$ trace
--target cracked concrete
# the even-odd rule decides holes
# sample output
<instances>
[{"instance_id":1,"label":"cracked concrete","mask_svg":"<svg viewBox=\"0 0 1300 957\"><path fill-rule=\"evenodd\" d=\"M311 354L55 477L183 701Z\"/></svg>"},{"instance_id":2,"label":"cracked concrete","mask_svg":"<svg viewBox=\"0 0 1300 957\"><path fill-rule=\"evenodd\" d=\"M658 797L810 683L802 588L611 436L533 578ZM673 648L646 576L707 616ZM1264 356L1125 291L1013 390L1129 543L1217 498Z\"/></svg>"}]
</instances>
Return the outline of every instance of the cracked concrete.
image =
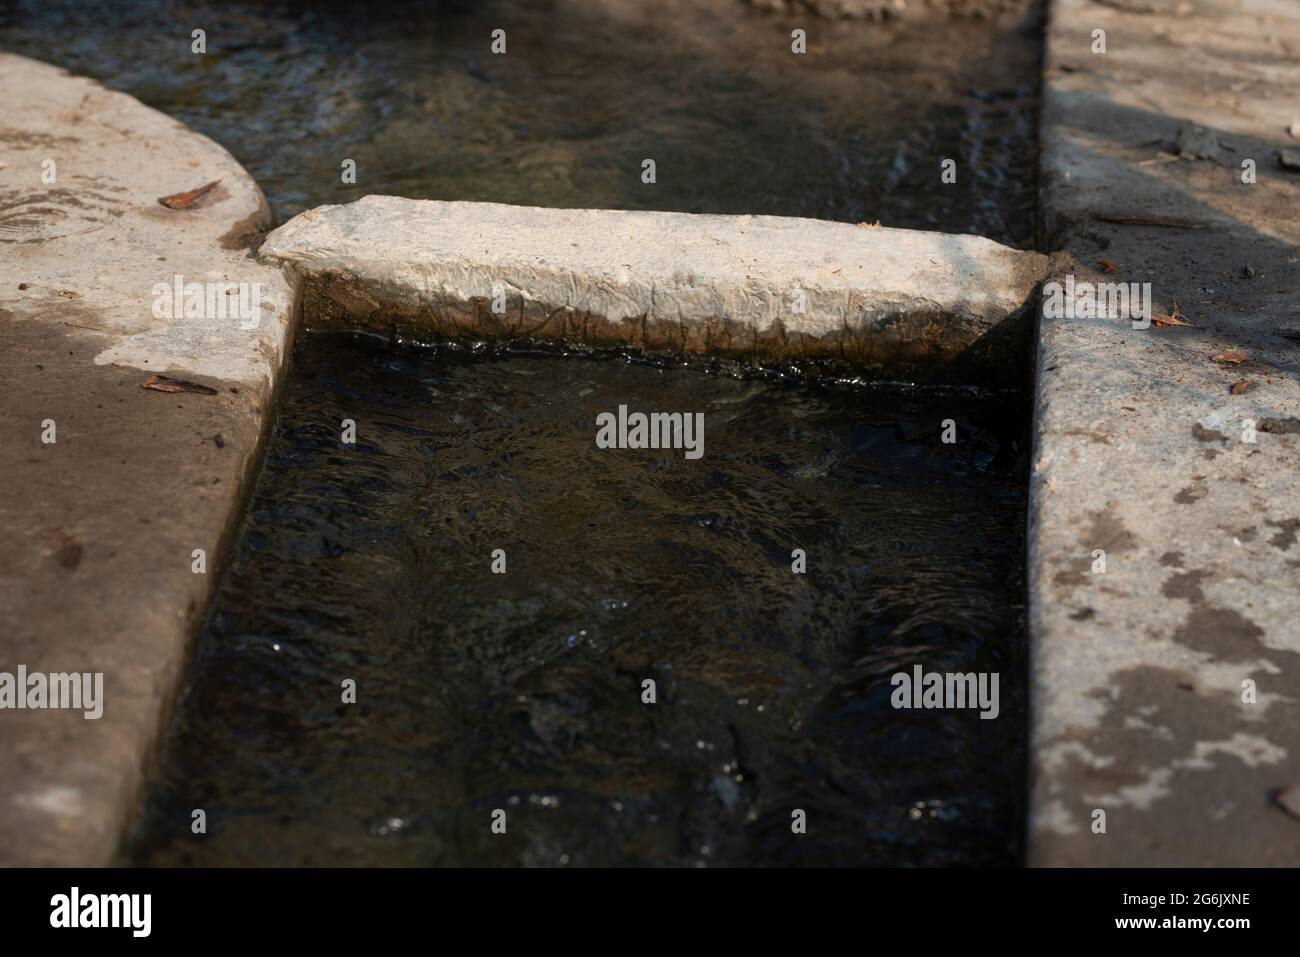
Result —
<instances>
[{"instance_id":1,"label":"cracked concrete","mask_svg":"<svg viewBox=\"0 0 1300 957\"><path fill-rule=\"evenodd\" d=\"M1300 551L1294 545L1300 502L1295 485L1300 438L1286 426L1300 407L1300 177L1277 162L1300 103L1300 8L1281 0L1114 3L1054 0L1048 29L1041 159L1043 227L1056 273L1084 281L1151 282L1157 322L1144 330L1123 319L1042 319L1038 352L1028 561L1032 650L1032 785L1029 862L1037 865L1188 866L1295 865L1300 859L1300 822L1272 803L1277 790L1300 782ZM1254 160L1256 181L1243 183L1243 160ZM1105 833L1093 831L1097 810L1106 811ZM1105 53L1094 52L1096 30L1105 30Z\"/></svg>"}]
</instances>

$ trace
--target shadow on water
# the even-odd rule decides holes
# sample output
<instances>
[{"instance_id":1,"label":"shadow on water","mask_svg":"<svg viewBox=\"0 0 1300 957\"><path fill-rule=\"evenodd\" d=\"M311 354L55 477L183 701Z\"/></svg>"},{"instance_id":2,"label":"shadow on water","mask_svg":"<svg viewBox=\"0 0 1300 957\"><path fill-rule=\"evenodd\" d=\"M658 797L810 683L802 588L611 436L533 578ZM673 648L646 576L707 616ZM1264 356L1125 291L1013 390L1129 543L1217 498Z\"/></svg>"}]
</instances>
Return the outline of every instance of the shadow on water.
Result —
<instances>
[{"instance_id":1,"label":"shadow on water","mask_svg":"<svg viewBox=\"0 0 1300 957\"><path fill-rule=\"evenodd\" d=\"M817 387L597 356L474 353L315 333L301 338L247 520L202 640L128 858L142 864L1012 864L1020 861L1024 778L1024 633L1022 601L1025 405L1021 394ZM1038 38L1032 23L948 21L886 26L762 16L731 0L351 4L115 4L22 0L0 11L0 46L102 78L225 144L262 184L278 217L371 193L544 205L793 215L982 234L1017 247L1033 245ZM904 711L890 707L890 675L918 664L928 670L1000 673L1000 719L981 722L976 711ZM705 455L594 448L595 416L618 408L706 413ZM809 55L790 54L791 28L809 30ZM940 183L938 163L958 158L958 184ZM507 56L488 53L489 33L507 30ZM942 419L961 424L958 444L940 443ZM208 55L189 53L194 28L207 30ZM357 421L356 447L339 442L342 419ZM807 575L791 573L791 549L807 551ZM357 161L357 185L340 183L342 160ZM791 834L792 810L807 812L807 835ZM488 829L495 808L507 811L507 835ZM193 809L206 810L207 834L190 833ZM641 183L642 159L656 159L657 183ZM507 574L490 572L495 548L507 553ZM343 680L356 681L356 704L341 703ZM644 680L655 681L657 703L642 703Z\"/></svg>"}]
</instances>

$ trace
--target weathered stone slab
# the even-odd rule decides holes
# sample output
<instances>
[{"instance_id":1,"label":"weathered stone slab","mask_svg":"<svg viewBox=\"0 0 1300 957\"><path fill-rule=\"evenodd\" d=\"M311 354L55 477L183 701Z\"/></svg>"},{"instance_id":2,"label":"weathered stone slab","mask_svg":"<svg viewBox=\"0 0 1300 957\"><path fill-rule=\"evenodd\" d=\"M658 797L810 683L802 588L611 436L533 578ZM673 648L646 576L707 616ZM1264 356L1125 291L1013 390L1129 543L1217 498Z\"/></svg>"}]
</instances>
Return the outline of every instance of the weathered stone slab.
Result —
<instances>
[{"instance_id":1,"label":"weathered stone slab","mask_svg":"<svg viewBox=\"0 0 1300 957\"><path fill-rule=\"evenodd\" d=\"M1042 255L1012 250L984 238L878 228L795 218L540 208L367 196L354 204L322 207L303 213L271 234L261 249L263 258L292 265L306 277L305 318L309 324L339 323L437 338L535 338L678 353L705 353L752 360L831 359L862 369L933 380L1014 376L1025 360L1026 306L1046 265Z\"/></svg>"},{"instance_id":2,"label":"weathered stone slab","mask_svg":"<svg viewBox=\"0 0 1300 957\"><path fill-rule=\"evenodd\" d=\"M1277 165L1300 95L1300 32L1300 7L1289 0L1157 2L1134 5L1055 0L1049 28L1042 133L1043 216L1049 242L1073 256L1059 270L1087 282L1150 282L1157 322L1148 325L1121 318L1044 316L1039 350L1028 547L1029 612L1033 644L1030 863L1077 866L1295 866L1300 859L1300 823L1277 800L1300 776L1300 499L1296 484L1300 437L1290 429L1300 415L1300 176ZM1106 52L1094 52L1097 31L1106 31ZM1246 179L1245 160L1254 160L1254 182Z\"/></svg>"},{"instance_id":3,"label":"weathered stone slab","mask_svg":"<svg viewBox=\"0 0 1300 957\"><path fill-rule=\"evenodd\" d=\"M296 287L283 272L252 259L248 247L269 224L269 212L257 185L225 150L132 98L25 57L0 54L0 477L0 674L102 673L101 716L87 719L79 709L0 707L0 865L87 865L111 863L140 793L143 773L181 676L191 634L202 617L257 454L298 306ZM215 291L249 307L256 283L258 314L201 306L174 314L162 299L161 287L175 288L176 277ZM167 209L158 199L220 181L188 210ZM141 387L154 373L191 382L209 391L165 392ZM206 552L206 574L192 573L195 548Z\"/></svg>"}]
</instances>

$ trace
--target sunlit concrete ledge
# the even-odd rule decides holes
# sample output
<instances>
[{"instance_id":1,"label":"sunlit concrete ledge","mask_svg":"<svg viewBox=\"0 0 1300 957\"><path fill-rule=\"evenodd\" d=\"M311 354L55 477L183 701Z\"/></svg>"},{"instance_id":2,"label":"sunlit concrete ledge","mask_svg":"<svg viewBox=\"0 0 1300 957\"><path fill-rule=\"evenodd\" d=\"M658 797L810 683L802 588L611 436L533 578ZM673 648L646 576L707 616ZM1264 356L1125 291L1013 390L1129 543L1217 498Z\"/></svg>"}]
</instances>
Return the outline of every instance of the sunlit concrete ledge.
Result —
<instances>
[{"instance_id":1,"label":"sunlit concrete ledge","mask_svg":"<svg viewBox=\"0 0 1300 957\"><path fill-rule=\"evenodd\" d=\"M1041 154L1042 210L1047 241L1074 258L1060 269L1086 281L1151 282L1157 314L1178 311L1181 323L1138 327L1124 319L1043 317L1038 353L1027 563L1032 650L1029 863L1046 866L1288 866L1300 862L1300 818L1294 817L1300 776L1300 501L1296 480L1300 454L1300 176L1277 164L1300 100L1300 66L1282 51L1300 49L1300 7L1291 0L1162 0L1136 5L1054 0L1048 29ZM1227 143L1219 158L1177 155L1179 141ZM1256 181L1243 182L1243 160L1255 160ZM1291 788L1291 812L1278 798ZM1106 52L1094 52L1102 30Z\"/></svg>"},{"instance_id":2,"label":"sunlit concrete ledge","mask_svg":"<svg viewBox=\"0 0 1300 957\"><path fill-rule=\"evenodd\" d=\"M1031 299L1047 264L1044 256L1002 246L985 238L781 217L543 208L368 196L353 204L310 209L271 233L260 251L264 259L291 266L305 277L304 318L309 325L343 325L431 338L532 339L641 350L659 354L703 354L756 361L829 360L857 370L926 381L1018 381L1026 365Z\"/></svg>"},{"instance_id":3,"label":"sunlit concrete ledge","mask_svg":"<svg viewBox=\"0 0 1300 957\"><path fill-rule=\"evenodd\" d=\"M144 774L179 686L192 637L201 621L243 504L291 339L299 292L291 276L252 258L251 248L269 225L269 212L259 187L225 149L128 96L30 59L0 53L0 392L0 673L103 674L98 719L74 709L0 709L0 865L102 865L113 861L141 796ZM179 288L258 289L257 316L213 315L206 303L178 309L160 292ZM220 181L188 210L166 209L158 199ZM155 373L191 384L179 393L142 388ZM205 573L195 574L195 549L204 553Z\"/></svg>"}]
</instances>

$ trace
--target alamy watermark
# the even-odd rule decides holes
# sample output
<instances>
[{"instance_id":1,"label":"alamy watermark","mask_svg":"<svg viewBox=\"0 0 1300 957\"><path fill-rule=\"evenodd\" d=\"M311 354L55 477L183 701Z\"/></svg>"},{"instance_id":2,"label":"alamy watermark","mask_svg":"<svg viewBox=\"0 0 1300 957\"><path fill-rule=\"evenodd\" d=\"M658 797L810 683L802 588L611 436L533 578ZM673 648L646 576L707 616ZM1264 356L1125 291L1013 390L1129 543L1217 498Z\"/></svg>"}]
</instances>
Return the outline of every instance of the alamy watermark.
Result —
<instances>
[{"instance_id":1,"label":"alamy watermark","mask_svg":"<svg viewBox=\"0 0 1300 957\"><path fill-rule=\"evenodd\" d=\"M995 719L1000 712L999 695L999 673L974 672L958 673L924 672L922 665L916 664L911 673L897 672L891 678L891 705L897 709L979 709L981 720Z\"/></svg>"},{"instance_id":2,"label":"alamy watermark","mask_svg":"<svg viewBox=\"0 0 1300 957\"><path fill-rule=\"evenodd\" d=\"M156 319L203 319L214 320L239 319L239 329L252 330L258 328L261 318L262 286L260 282L237 282L224 281L186 282L183 275L175 274L171 282L158 282L152 288L153 301L152 312Z\"/></svg>"},{"instance_id":3,"label":"alamy watermark","mask_svg":"<svg viewBox=\"0 0 1300 957\"><path fill-rule=\"evenodd\" d=\"M704 413L628 412L626 405L619 404L617 415L609 412L600 413L596 418L597 431L595 442L597 449L684 449L686 460L700 459L704 453Z\"/></svg>"},{"instance_id":4,"label":"alamy watermark","mask_svg":"<svg viewBox=\"0 0 1300 957\"><path fill-rule=\"evenodd\" d=\"M53 673L29 672L25 665L18 665L16 673L0 672L0 710L11 709L19 710L60 709L83 710L83 717L88 720L98 720L103 714L103 672Z\"/></svg>"},{"instance_id":5,"label":"alamy watermark","mask_svg":"<svg viewBox=\"0 0 1300 957\"><path fill-rule=\"evenodd\" d=\"M149 937L151 931L151 894L145 893L102 894L82 893L79 887L73 886L68 894L56 894L51 899L50 926L54 928L129 928L135 938Z\"/></svg>"},{"instance_id":6,"label":"alamy watermark","mask_svg":"<svg viewBox=\"0 0 1300 957\"><path fill-rule=\"evenodd\" d=\"M1043 315L1047 318L1056 319L1097 318L1131 320L1133 329L1146 329L1151 325L1152 311L1151 283L1076 282L1074 275L1068 274L1064 283L1053 280L1043 284Z\"/></svg>"}]
</instances>

